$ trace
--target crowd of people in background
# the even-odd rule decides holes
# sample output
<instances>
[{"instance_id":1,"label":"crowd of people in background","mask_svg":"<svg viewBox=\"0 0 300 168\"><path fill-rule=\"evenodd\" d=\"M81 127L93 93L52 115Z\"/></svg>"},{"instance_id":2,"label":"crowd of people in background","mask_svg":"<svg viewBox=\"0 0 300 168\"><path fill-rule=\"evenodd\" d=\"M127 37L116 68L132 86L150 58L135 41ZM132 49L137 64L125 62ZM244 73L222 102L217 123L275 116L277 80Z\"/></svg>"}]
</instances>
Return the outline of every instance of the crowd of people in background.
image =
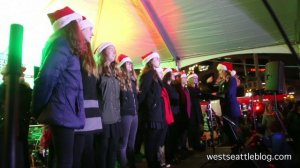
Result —
<instances>
[{"instance_id":1,"label":"crowd of people in background","mask_svg":"<svg viewBox=\"0 0 300 168\"><path fill-rule=\"evenodd\" d=\"M66 7L47 15L53 26L54 32L48 40L43 51L42 62L32 90L21 78L20 83L20 109L18 143L18 164L22 167L30 167L28 148L28 129L30 116L40 124L44 124L47 132L47 138L42 141L49 150L47 166L61 168L81 167L100 168L114 168L117 163L123 168L128 167L132 168L136 167L136 155L141 153L141 144L144 144L144 154L149 168L168 167L178 163L189 155L189 151L200 151L205 149L200 142L204 131L209 131L208 116L206 111L202 111L199 103L202 97L197 73L187 74L183 71L160 67L160 55L156 52L150 52L140 57L144 67L137 77L131 58L125 54L117 54L117 46L110 42L105 42L99 45L93 53L91 46L91 39L93 35L93 25L88 19ZM241 148L241 142L236 136L236 129L231 123L239 123L241 112L236 96L237 87L240 81L236 77L231 63L221 62L217 67L219 74L217 95L221 101L222 113L230 120L223 120L221 132L227 135L233 153L238 153ZM284 137L281 130L277 126L272 107L268 104L261 124L266 128L265 141L273 142L270 147L274 153L281 153ZM299 112L300 104L295 102L295 106L287 116L289 132L296 141L300 141L298 136L299 126L295 123L300 121ZM1 121L3 119L6 81L7 71L3 70L4 82L0 88ZM0 122L1 127L0 134L3 135L3 121ZM214 79L208 78L206 83L212 83ZM0 138L0 145L3 146L2 138ZM299 144L295 149L299 150ZM4 161L0 159L0 165Z\"/></svg>"}]
</instances>

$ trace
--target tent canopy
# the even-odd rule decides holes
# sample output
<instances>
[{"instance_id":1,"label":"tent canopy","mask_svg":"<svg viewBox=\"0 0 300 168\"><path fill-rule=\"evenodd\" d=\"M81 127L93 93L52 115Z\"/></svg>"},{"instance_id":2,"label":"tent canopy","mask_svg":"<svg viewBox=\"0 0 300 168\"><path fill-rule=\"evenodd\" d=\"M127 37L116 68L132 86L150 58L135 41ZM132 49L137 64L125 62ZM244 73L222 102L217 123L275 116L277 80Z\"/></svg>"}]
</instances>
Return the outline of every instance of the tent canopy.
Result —
<instances>
[{"instance_id":1,"label":"tent canopy","mask_svg":"<svg viewBox=\"0 0 300 168\"><path fill-rule=\"evenodd\" d=\"M46 14L62 7L69 6L79 13L84 15L94 23L94 36L92 45L95 49L101 42L110 41L116 45L118 54L122 53L130 56L133 60L136 67L141 67L141 56L151 51L157 51L161 56L162 66L167 67L175 67L175 59L180 59L180 64L182 67L195 63L223 56L250 53L290 53L282 37L267 10L261 0L141 0L41 0L37 1L33 0L29 0L25 1L21 0L0 1L0 6L6 6L6 10L0 10L1 18L4 22L8 28L11 22L17 22L23 24L25 28L24 41L23 64L33 64L38 66L40 62L41 52L46 40L53 31ZM281 1L275 0L268 0L274 10L296 50L299 50L300 11L299 10L300 2L296 0ZM6 52L8 41L3 40L0 44L0 53ZM9 34L7 29L0 30L0 34ZM4 35L4 40L9 38Z\"/></svg>"}]
</instances>

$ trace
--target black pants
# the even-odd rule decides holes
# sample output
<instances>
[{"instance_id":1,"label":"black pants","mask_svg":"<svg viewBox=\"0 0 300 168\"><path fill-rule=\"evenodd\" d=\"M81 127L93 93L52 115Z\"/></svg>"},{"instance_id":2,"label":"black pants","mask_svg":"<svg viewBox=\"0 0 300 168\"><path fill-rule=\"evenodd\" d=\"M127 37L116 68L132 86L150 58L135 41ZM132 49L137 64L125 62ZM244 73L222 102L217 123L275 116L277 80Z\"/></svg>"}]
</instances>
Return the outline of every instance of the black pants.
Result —
<instances>
[{"instance_id":1,"label":"black pants","mask_svg":"<svg viewBox=\"0 0 300 168\"><path fill-rule=\"evenodd\" d=\"M161 137L163 134L164 129L156 129L146 128L145 131L145 153L147 161L148 167L151 168L156 168L160 167L160 164L158 160L158 153L161 140Z\"/></svg>"},{"instance_id":2,"label":"black pants","mask_svg":"<svg viewBox=\"0 0 300 168\"><path fill-rule=\"evenodd\" d=\"M96 150L96 155L95 153L96 161L96 167L99 168L114 168L117 158L117 153L120 140L120 123L115 123L117 124L104 124L103 127L103 133L99 134L95 136Z\"/></svg>"},{"instance_id":3,"label":"black pants","mask_svg":"<svg viewBox=\"0 0 300 168\"><path fill-rule=\"evenodd\" d=\"M73 168L94 168L95 166L94 145L93 147L94 141L94 134L75 134L74 142L73 159Z\"/></svg>"},{"instance_id":4,"label":"black pants","mask_svg":"<svg viewBox=\"0 0 300 168\"><path fill-rule=\"evenodd\" d=\"M74 129L56 126L51 126L52 134L53 146L54 144L55 166L57 168L72 168L73 158L73 154L74 134Z\"/></svg>"}]
</instances>

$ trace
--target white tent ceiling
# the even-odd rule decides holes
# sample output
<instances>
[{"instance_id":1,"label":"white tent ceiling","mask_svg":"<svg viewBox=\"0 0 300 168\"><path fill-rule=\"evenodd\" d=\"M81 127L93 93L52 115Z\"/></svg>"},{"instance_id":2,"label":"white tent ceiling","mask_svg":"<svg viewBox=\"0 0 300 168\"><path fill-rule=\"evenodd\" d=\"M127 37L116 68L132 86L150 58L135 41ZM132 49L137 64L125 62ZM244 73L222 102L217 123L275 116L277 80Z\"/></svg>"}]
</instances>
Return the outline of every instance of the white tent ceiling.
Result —
<instances>
[{"instance_id":1,"label":"white tent ceiling","mask_svg":"<svg viewBox=\"0 0 300 168\"><path fill-rule=\"evenodd\" d=\"M285 45L282 37L261 0L46 0L29 6L31 0L26 1L21 1L11 6L11 10L17 6L23 10L16 10L13 14L20 16L30 13L34 9L34 15L40 15L39 19L29 23L40 29L51 29L50 23L47 19L46 14L67 5L88 18L93 22L95 26L93 44L94 48L102 42L107 41L112 41L117 47L118 53L124 53L131 57L137 68L141 66L141 56L150 51L158 51L162 58L163 66L175 66L174 57L180 58L181 66L185 66L202 61L223 56L247 53L289 53L288 49ZM282 24L289 38L298 51L300 22L299 0L268 0ZM29 41L37 40L36 45L31 45L31 50L33 49L41 51L46 39L51 33L40 33L37 29L34 33L39 35ZM17 0L11 0L7 3L13 4L12 2ZM8 12L2 11L1 16ZM0 5L3 6L2 1Z\"/></svg>"}]
</instances>

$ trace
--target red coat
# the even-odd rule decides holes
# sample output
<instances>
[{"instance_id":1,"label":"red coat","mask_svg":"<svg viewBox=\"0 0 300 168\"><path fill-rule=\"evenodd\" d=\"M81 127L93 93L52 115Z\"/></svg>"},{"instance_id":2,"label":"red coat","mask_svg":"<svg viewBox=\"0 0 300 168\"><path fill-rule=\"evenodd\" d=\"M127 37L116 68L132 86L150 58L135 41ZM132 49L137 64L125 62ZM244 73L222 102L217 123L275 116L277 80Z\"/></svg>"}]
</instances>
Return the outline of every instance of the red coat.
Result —
<instances>
[{"instance_id":1,"label":"red coat","mask_svg":"<svg viewBox=\"0 0 300 168\"><path fill-rule=\"evenodd\" d=\"M167 91L166 88L163 87L162 92L162 98L163 96L165 110L166 122L168 125L172 124L174 121L174 119L171 107L170 102L169 96Z\"/></svg>"}]
</instances>

